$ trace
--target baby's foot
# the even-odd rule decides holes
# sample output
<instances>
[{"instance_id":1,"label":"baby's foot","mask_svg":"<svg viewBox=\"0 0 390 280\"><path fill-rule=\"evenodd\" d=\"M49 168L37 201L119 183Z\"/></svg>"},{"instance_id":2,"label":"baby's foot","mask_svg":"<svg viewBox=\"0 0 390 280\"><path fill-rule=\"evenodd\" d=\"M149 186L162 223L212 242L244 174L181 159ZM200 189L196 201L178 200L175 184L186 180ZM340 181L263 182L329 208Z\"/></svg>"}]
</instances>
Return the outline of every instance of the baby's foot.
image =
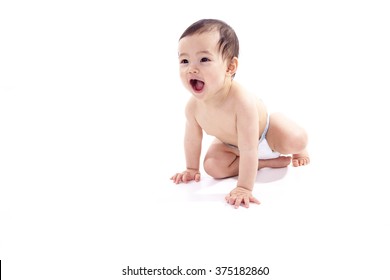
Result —
<instances>
[{"instance_id":1,"label":"baby's foot","mask_svg":"<svg viewBox=\"0 0 390 280\"><path fill-rule=\"evenodd\" d=\"M288 166L291 162L291 157L289 156L280 156L280 157L272 159L259 160L259 162L258 169L267 167L272 168L283 168Z\"/></svg>"},{"instance_id":2,"label":"baby's foot","mask_svg":"<svg viewBox=\"0 0 390 280\"><path fill-rule=\"evenodd\" d=\"M297 154L293 154L292 163L294 167L302 166L306 165L310 163L310 159L308 154L307 151L303 151L302 153Z\"/></svg>"}]
</instances>

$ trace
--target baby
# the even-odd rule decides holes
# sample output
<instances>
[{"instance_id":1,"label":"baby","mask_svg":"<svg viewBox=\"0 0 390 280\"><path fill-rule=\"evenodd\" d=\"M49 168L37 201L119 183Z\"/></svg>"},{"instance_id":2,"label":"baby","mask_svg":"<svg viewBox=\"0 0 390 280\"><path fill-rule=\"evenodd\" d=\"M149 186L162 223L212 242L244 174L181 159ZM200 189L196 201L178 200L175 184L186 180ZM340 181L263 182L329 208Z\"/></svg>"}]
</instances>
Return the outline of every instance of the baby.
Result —
<instances>
[{"instance_id":1,"label":"baby","mask_svg":"<svg viewBox=\"0 0 390 280\"><path fill-rule=\"evenodd\" d=\"M291 162L293 166L300 166L308 164L310 160L306 150L307 140L307 134L302 128L281 114L277 113L269 115L265 106L261 100L248 92L245 88L233 79L238 67L239 42L234 30L223 21L212 19L204 19L194 23L186 29L180 38L178 50L181 80L184 86L192 95L187 103L185 111L186 123L184 143L186 162L186 170L171 177L174 183L188 182L192 180L199 181L200 177L199 169L203 131L216 137L205 156L203 166L206 173L215 178L225 178L239 175L237 185L225 198L227 202L237 208L241 205L248 207L250 203L260 203L252 194L257 172L260 168L266 167L279 168L288 166ZM293 156L281 156L281 154L290 154Z\"/></svg>"}]
</instances>

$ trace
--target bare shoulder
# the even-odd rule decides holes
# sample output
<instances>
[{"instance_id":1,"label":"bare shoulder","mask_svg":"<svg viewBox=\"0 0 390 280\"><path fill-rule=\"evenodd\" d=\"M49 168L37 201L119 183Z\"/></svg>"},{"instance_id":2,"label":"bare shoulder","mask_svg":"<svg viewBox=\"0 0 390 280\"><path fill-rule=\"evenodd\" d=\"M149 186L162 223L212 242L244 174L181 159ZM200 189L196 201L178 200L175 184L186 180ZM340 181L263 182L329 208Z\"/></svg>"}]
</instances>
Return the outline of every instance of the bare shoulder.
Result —
<instances>
[{"instance_id":1,"label":"bare shoulder","mask_svg":"<svg viewBox=\"0 0 390 280\"><path fill-rule=\"evenodd\" d=\"M196 113L197 103L195 99L191 97L188 101L185 108L185 114L188 120L189 119L194 119L196 117Z\"/></svg>"},{"instance_id":2,"label":"bare shoulder","mask_svg":"<svg viewBox=\"0 0 390 280\"><path fill-rule=\"evenodd\" d=\"M245 113L256 112L261 108L263 107L263 104L261 100L252 93L240 85L236 83L234 90L233 98L234 100L235 108L237 113Z\"/></svg>"}]
</instances>

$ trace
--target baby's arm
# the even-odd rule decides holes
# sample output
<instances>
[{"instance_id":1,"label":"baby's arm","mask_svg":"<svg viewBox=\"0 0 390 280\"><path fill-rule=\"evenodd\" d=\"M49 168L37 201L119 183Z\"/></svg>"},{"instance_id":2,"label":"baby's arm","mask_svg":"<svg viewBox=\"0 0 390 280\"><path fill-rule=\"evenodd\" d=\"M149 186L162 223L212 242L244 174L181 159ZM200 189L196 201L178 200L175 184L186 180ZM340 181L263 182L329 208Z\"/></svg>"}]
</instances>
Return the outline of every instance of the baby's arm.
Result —
<instances>
[{"instance_id":1,"label":"baby's arm","mask_svg":"<svg viewBox=\"0 0 390 280\"><path fill-rule=\"evenodd\" d=\"M189 103L186 108L186 125L185 132L184 143L186 162L186 170L180 173L176 173L171 179L175 183L177 184L182 182L186 183L191 180L200 181L200 174L199 169L200 163L201 147L203 134L202 129L199 125L195 118L194 109L194 104Z\"/></svg>"},{"instance_id":2,"label":"baby's arm","mask_svg":"<svg viewBox=\"0 0 390 280\"><path fill-rule=\"evenodd\" d=\"M249 102L245 102L238 108L237 115L237 123L238 147L240 152L239 171L237 187L230 192L226 197L227 202L237 208L243 203L245 207L249 207L250 202L259 204L260 202L256 198L252 196L252 192L258 168L258 158L257 153L259 129L258 114L257 109L255 104Z\"/></svg>"}]
</instances>

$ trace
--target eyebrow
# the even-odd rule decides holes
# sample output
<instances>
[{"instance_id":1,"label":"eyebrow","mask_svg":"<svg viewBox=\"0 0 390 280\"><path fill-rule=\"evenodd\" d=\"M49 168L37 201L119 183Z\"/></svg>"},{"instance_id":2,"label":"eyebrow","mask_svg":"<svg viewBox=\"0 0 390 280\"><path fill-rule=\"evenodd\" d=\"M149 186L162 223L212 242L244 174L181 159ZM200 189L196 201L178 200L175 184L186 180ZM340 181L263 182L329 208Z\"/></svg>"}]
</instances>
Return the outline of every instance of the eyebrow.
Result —
<instances>
[{"instance_id":1,"label":"eyebrow","mask_svg":"<svg viewBox=\"0 0 390 280\"><path fill-rule=\"evenodd\" d=\"M197 55L203 54L208 55L212 55L212 53L206 50L207 51L200 51L195 54ZM179 57L186 56L190 56L186 53L179 53Z\"/></svg>"}]
</instances>

